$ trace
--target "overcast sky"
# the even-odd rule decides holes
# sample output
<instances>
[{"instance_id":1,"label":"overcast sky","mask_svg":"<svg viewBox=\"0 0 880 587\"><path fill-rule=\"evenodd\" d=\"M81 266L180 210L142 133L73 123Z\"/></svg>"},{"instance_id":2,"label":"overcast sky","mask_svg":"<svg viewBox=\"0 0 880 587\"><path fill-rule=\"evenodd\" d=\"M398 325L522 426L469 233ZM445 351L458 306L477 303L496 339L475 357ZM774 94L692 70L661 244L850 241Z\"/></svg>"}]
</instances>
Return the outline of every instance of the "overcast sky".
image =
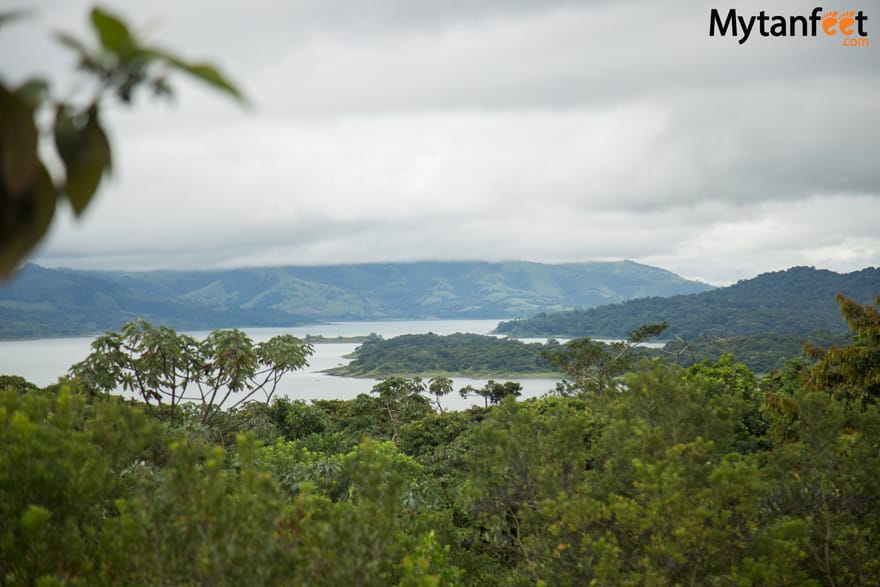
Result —
<instances>
[{"instance_id":1,"label":"overcast sky","mask_svg":"<svg viewBox=\"0 0 880 587\"><path fill-rule=\"evenodd\" d=\"M871 47L847 48L837 38L762 38L756 33L745 43L708 35L710 8L735 9L746 18L763 9L782 15L808 14L812 7L800 2L683 1L442 0L153 0L103 2L148 40L189 58L212 60L251 97L251 110L180 76L172 80L178 95L174 103L156 102L143 94L132 109L109 107L106 119L116 156L114 174L80 221L62 209L47 241L31 260L50 266L118 269L199 268L421 260L522 260L553 262L630 259L719 285L800 264L844 272L880 264L880 2L853 1L826 9L863 9ZM35 18L0 29L0 75L13 81L37 72L52 77L58 95L70 90L73 59L50 39L59 28L86 36L88 3L70 0L25 2L37 8ZM3 9L23 4L0 0Z\"/></svg>"}]
</instances>

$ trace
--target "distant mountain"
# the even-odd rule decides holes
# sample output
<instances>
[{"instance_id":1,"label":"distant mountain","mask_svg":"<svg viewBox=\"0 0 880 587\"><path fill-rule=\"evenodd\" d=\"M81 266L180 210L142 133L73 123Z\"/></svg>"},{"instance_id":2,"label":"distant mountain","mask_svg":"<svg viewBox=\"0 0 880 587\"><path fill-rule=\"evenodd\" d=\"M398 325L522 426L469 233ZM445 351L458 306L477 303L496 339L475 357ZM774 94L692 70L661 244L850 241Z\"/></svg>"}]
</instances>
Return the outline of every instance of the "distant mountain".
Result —
<instances>
[{"instance_id":1,"label":"distant mountain","mask_svg":"<svg viewBox=\"0 0 880 587\"><path fill-rule=\"evenodd\" d=\"M284 326L333 320L500 318L589 307L649 296L665 296L710 290L712 286L687 280L665 270L628 261L549 265L525 262L430 262L238 269L219 271L159 271L141 272L47 269L29 263L9 284L0 285L0 338L10 338L82 334L119 327L124 322L138 316L179 329L207 329L240 326Z\"/></svg>"},{"instance_id":2,"label":"distant mountain","mask_svg":"<svg viewBox=\"0 0 880 587\"><path fill-rule=\"evenodd\" d=\"M790 334L808 334L818 331L839 332L848 330L834 298L838 292L863 304L873 302L880 293L880 268L869 268L846 274L806 267L796 267L783 271L767 273L731 286L696 294L631 300L623 303L557 313L542 313L526 320L509 321L499 324L496 332L514 336L567 337L623 337L640 325L665 321L671 326L663 335L694 338L709 334L728 336L767 333Z\"/></svg>"},{"instance_id":3,"label":"distant mountain","mask_svg":"<svg viewBox=\"0 0 880 587\"><path fill-rule=\"evenodd\" d=\"M109 275L62 269L46 269L29 263L12 282L0 286L0 339L82 335L117 328L127 321L140 317L180 329L224 328L243 325L256 326L285 326L300 323L293 317L279 310L231 308L221 310L188 300L171 298L140 289L137 284L115 279Z\"/></svg>"}]
</instances>

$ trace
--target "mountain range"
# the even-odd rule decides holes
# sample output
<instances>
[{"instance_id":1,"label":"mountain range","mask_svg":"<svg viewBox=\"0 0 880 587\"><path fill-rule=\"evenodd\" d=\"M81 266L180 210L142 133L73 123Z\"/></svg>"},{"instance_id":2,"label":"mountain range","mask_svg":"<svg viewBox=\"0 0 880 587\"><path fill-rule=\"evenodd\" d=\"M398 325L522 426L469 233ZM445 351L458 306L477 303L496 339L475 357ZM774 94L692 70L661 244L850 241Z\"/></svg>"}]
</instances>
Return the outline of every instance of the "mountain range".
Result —
<instances>
[{"instance_id":1,"label":"mountain range","mask_svg":"<svg viewBox=\"0 0 880 587\"><path fill-rule=\"evenodd\" d=\"M286 326L327 321L352 320L443 319L465 318L500 319L592 307L643 297L698 293L713 289L710 285L685 279L666 270L629 261L546 264L519 261L495 262L428 262L277 267L203 271L90 271L46 268L28 263L11 282L0 285L0 339L86 334L117 328L135 316L183 330L256 326Z\"/></svg>"}]
</instances>

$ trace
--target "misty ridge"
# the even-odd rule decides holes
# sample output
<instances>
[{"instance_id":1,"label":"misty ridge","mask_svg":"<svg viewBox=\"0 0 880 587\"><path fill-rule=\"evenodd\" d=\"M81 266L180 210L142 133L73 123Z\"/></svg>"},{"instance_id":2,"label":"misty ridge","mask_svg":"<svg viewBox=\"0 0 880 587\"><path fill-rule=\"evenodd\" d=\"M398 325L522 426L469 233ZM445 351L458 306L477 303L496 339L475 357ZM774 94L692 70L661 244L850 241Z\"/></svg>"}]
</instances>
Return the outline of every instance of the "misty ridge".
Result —
<instances>
[{"instance_id":1,"label":"misty ridge","mask_svg":"<svg viewBox=\"0 0 880 587\"><path fill-rule=\"evenodd\" d=\"M287 326L325 321L476 318L506 319L590 307L642 297L695 293L712 289L707 284L686 280L668 271L628 261L561 264L556 265L524 262L426 262L239 269L220 271L159 271L139 272L48 269L29 263L10 284L0 285L0 338L12 338L85 334L118 327L123 322L139 317L180 329L204 329L255 326Z\"/></svg>"}]
</instances>

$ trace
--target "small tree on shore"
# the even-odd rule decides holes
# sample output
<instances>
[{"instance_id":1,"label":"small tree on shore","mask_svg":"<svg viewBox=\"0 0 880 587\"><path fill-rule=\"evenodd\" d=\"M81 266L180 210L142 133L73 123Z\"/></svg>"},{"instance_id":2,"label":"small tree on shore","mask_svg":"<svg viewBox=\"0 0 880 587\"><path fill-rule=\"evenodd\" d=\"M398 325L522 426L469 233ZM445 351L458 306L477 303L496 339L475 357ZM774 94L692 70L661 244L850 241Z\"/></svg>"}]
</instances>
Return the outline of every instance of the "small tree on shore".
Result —
<instances>
[{"instance_id":1,"label":"small tree on shore","mask_svg":"<svg viewBox=\"0 0 880 587\"><path fill-rule=\"evenodd\" d=\"M453 383L451 379L447 377L440 376L429 379L428 390L434 397L436 407L441 414L444 411L440 402L440 398L452 392L453 390Z\"/></svg>"},{"instance_id":2,"label":"small tree on shore","mask_svg":"<svg viewBox=\"0 0 880 587\"><path fill-rule=\"evenodd\" d=\"M511 381L500 383L490 379L483 387L478 389L469 385L459 390L459 394L464 400L475 395L484 398L484 407L488 407L490 404L497 405L503 401L505 397L518 397L521 395L522 387L521 383Z\"/></svg>"}]
</instances>

